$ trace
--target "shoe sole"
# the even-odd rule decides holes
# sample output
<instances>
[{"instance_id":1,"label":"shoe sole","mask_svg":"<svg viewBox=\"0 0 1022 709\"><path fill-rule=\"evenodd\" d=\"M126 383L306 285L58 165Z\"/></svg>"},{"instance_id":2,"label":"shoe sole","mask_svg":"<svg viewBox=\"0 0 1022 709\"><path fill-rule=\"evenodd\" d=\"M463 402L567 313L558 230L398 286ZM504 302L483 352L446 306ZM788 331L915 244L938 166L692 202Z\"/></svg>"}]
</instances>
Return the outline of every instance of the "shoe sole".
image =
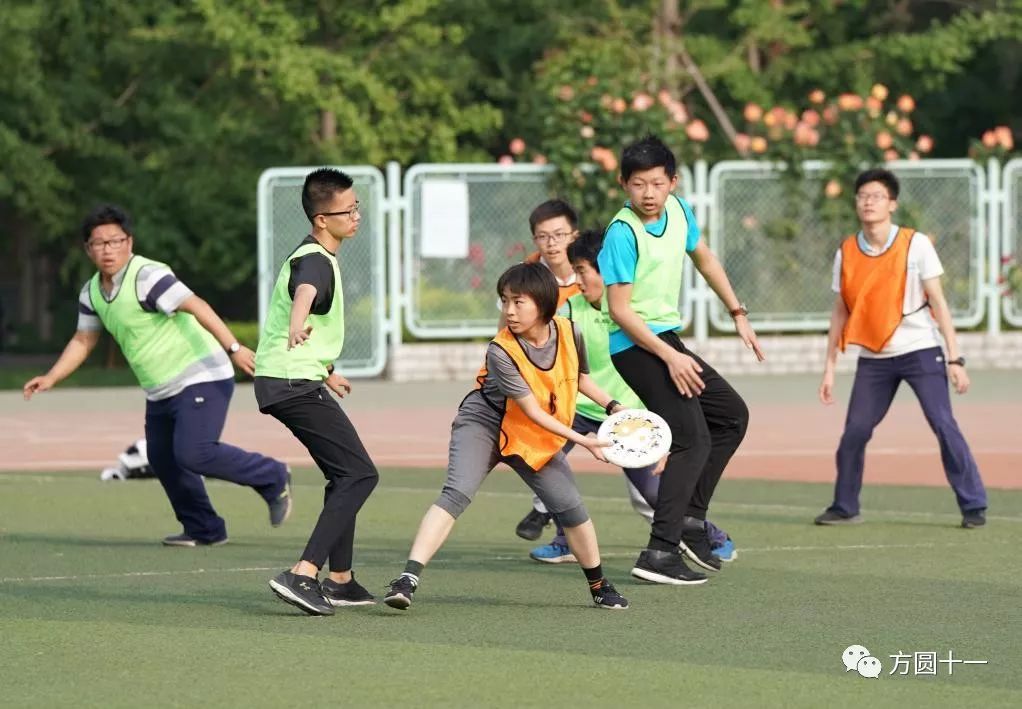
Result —
<instances>
[{"instance_id":1,"label":"shoe sole","mask_svg":"<svg viewBox=\"0 0 1022 709\"><path fill-rule=\"evenodd\" d=\"M722 563L728 563L732 562L736 559L738 554L737 551L733 551L731 555L727 558L722 557L718 555L718 557Z\"/></svg>"},{"instance_id":2,"label":"shoe sole","mask_svg":"<svg viewBox=\"0 0 1022 709\"><path fill-rule=\"evenodd\" d=\"M334 607L348 607L359 606L376 605L376 599L359 601L338 600L327 598L328 603Z\"/></svg>"},{"instance_id":3,"label":"shoe sole","mask_svg":"<svg viewBox=\"0 0 1022 709\"><path fill-rule=\"evenodd\" d=\"M411 599L402 594L397 594L385 597L384 602L387 606L401 610L405 610L409 608L411 604Z\"/></svg>"},{"instance_id":4,"label":"shoe sole","mask_svg":"<svg viewBox=\"0 0 1022 709\"><path fill-rule=\"evenodd\" d=\"M287 499L287 504L283 516L279 521L275 522L271 519L271 526L275 528L280 526L286 522L289 518L292 512L293 502L289 493Z\"/></svg>"},{"instance_id":5,"label":"shoe sole","mask_svg":"<svg viewBox=\"0 0 1022 709\"><path fill-rule=\"evenodd\" d=\"M536 561L550 564L573 563L577 563L576 557L572 554L546 558L541 557L530 554L530 558Z\"/></svg>"},{"instance_id":6,"label":"shoe sole","mask_svg":"<svg viewBox=\"0 0 1022 709\"><path fill-rule=\"evenodd\" d=\"M316 616L323 616L332 615L332 608L329 612L313 607L296 595L288 588L274 579L271 579L268 583L274 594L283 601L298 608L309 615Z\"/></svg>"},{"instance_id":7,"label":"shoe sole","mask_svg":"<svg viewBox=\"0 0 1022 709\"><path fill-rule=\"evenodd\" d=\"M201 546L221 546L227 544L229 540L227 537L223 539L212 542L198 542L194 541L186 542L173 542L165 540L162 541L162 546L184 548L195 548Z\"/></svg>"},{"instance_id":8,"label":"shoe sole","mask_svg":"<svg viewBox=\"0 0 1022 709\"><path fill-rule=\"evenodd\" d=\"M623 605L625 606L617 605L608 605L600 603L594 601L594 605L599 608L609 610L627 610L629 607L629 605Z\"/></svg>"},{"instance_id":9,"label":"shoe sole","mask_svg":"<svg viewBox=\"0 0 1022 709\"><path fill-rule=\"evenodd\" d=\"M530 531L524 531L516 528L516 535L521 538L528 541L535 541L539 539L542 534L542 528L534 533Z\"/></svg>"},{"instance_id":10,"label":"shoe sole","mask_svg":"<svg viewBox=\"0 0 1022 709\"><path fill-rule=\"evenodd\" d=\"M669 576L639 567L633 567L631 571L632 576L639 579L655 583L671 585L697 585L705 583L708 579L704 578L696 580L685 580Z\"/></svg>"},{"instance_id":11,"label":"shoe sole","mask_svg":"<svg viewBox=\"0 0 1022 709\"><path fill-rule=\"evenodd\" d=\"M976 529L985 526L985 522L983 523L969 523L963 522L961 525L962 528L967 529Z\"/></svg>"},{"instance_id":12,"label":"shoe sole","mask_svg":"<svg viewBox=\"0 0 1022 709\"><path fill-rule=\"evenodd\" d=\"M860 517L854 517L852 518L845 518L833 520L814 520L814 524L820 526L831 526L852 525L861 524L864 520Z\"/></svg>"},{"instance_id":13,"label":"shoe sole","mask_svg":"<svg viewBox=\"0 0 1022 709\"><path fill-rule=\"evenodd\" d=\"M703 561L689 548L682 542L679 543L679 548L682 553L689 561L706 570L715 572L720 571L720 568Z\"/></svg>"}]
</instances>

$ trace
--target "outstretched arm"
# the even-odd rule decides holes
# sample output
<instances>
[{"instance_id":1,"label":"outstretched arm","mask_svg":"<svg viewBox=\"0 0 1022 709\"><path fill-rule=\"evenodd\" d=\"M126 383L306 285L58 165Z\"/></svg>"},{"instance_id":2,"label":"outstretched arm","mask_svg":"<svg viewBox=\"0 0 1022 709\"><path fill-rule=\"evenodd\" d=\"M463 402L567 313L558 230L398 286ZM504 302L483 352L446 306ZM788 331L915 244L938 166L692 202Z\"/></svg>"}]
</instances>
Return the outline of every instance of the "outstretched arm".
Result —
<instances>
[{"instance_id":1,"label":"outstretched arm","mask_svg":"<svg viewBox=\"0 0 1022 709\"><path fill-rule=\"evenodd\" d=\"M189 313L194 316L200 325L214 336L226 352L230 346L237 341L230 329L206 301L195 295L191 295L178 306L178 311ZM250 376L254 374L255 366L255 356L253 351L243 345L238 351L230 354L230 358L236 366Z\"/></svg>"},{"instance_id":2,"label":"outstretched arm","mask_svg":"<svg viewBox=\"0 0 1022 709\"><path fill-rule=\"evenodd\" d=\"M589 438L580 434L562 423L541 408L534 395L530 394L514 400L530 420L545 429L555 434L586 448L596 459L607 462L601 449L607 445L593 438Z\"/></svg>"},{"instance_id":3,"label":"outstretched arm","mask_svg":"<svg viewBox=\"0 0 1022 709\"><path fill-rule=\"evenodd\" d=\"M612 400L610 396L599 387L589 374L581 373L579 379L579 391L593 401L605 409ZM619 402L610 413L613 413L624 408Z\"/></svg>"},{"instance_id":4,"label":"outstretched arm","mask_svg":"<svg viewBox=\"0 0 1022 709\"><path fill-rule=\"evenodd\" d=\"M704 242L700 241L694 250L689 253L696 268L728 310L733 311L740 307L740 302L733 289L725 270L717 257L713 252ZM761 350L755 333L745 315L739 315L734 317L737 332L747 347L753 351L759 361L763 361L765 357Z\"/></svg>"},{"instance_id":5,"label":"outstretched arm","mask_svg":"<svg viewBox=\"0 0 1022 709\"><path fill-rule=\"evenodd\" d=\"M100 330L78 330L65 347L62 353L58 359L46 374L32 378L23 387L23 397L28 401L34 394L48 390L77 370L84 362L95 347L99 340Z\"/></svg>"}]
</instances>

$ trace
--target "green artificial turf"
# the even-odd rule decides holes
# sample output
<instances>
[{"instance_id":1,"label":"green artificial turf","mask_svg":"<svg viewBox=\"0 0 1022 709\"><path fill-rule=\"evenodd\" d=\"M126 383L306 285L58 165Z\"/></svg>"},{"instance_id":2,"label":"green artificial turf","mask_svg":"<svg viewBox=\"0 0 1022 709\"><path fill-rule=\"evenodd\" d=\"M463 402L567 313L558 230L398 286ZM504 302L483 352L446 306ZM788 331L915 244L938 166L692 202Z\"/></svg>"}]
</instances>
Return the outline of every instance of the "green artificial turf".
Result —
<instances>
[{"instance_id":1,"label":"green artificial turf","mask_svg":"<svg viewBox=\"0 0 1022 709\"><path fill-rule=\"evenodd\" d=\"M680 588L641 584L627 573L646 537L644 522L630 510L620 476L579 476L580 483L600 536L605 570L633 606L624 613L592 608L581 572L574 565L546 566L526 558L532 545L513 536L514 523L529 509L530 493L512 473L494 472L426 573L409 612L383 607L340 609L334 618L309 618L276 600L265 581L296 559L319 511L323 481L316 470L296 472L295 512L285 527L270 529L262 501L248 490L212 481L210 495L229 524L230 544L218 548L172 549L159 546L161 536L180 530L156 481L100 483L96 474L0 474L0 707L288 706L599 707L853 707L1022 706L1019 547L1022 542L1022 492L991 491L990 523L982 530L963 531L949 489L874 487L863 492L865 525L843 528L815 528L810 522L829 500L830 486L724 480L710 517L733 535L739 558L701 587ZM443 482L441 471L383 470L380 485L359 516L355 576L375 594L400 572L419 519ZM893 654L929 651L990 664L937 666L938 676L889 675ZM885 667L878 680L844 672L840 653L852 643L867 646Z\"/></svg>"}]
</instances>

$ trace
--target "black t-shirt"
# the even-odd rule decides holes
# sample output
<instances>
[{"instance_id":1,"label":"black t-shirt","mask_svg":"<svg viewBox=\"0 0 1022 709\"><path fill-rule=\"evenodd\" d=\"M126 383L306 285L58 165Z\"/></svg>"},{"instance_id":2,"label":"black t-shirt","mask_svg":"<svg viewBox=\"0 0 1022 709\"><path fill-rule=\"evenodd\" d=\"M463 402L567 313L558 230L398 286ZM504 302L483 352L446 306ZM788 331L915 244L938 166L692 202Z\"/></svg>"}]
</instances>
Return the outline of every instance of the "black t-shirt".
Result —
<instances>
[{"instance_id":1,"label":"black t-shirt","mask_svg":"<svg viewBox=\"0 0 1022 709\"><path fill-rule=\"evenodd\" d=\"M293 299L299 285L308 284L316 288L317 292L311 308L311 314L320 315L326 314L331 306L335 287L332 266L327 256L321 253L311 253L291 260L291 274L288 286L289 296ZM316 243L315 239L310 235L303 240L301 245Z\"/></svg>"},{"instance_id":2,"label":"black t-shirt","mask_svg":"<svg viewBox=\"0 0 1022 709\"><path fill-rule=\"evenodd\" d=\"M332 265L327 257L321 253L311 253L291 260L291 274L288 285L289 296L293 299L298 287L303 284L313 285L317 291L310 310L311 314L320 315L326 314L332 305L335 284ZM261 412L273 404L301 395L316 391L324 385L318 380L292 380L269 377L254 377L254 392ZM311 235L302 240L301 245L317 242Z\"/></svg>"}]
</instances>

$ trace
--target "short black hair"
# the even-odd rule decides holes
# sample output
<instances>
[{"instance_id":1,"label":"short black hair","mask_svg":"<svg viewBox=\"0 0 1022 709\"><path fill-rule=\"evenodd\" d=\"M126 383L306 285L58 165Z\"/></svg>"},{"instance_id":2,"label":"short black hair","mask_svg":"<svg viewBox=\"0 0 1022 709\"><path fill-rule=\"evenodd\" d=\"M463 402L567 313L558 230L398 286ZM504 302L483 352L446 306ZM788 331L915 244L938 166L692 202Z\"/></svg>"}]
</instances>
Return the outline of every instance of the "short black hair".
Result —
<instances>
[{"instance_id":1,"label":"short black hair","mask_svg":"<svg viewBox=\"0 0 1022 709\"><path fill-rule=\"evenodd\" d=\"M551 199L537 206L532 212L529 217L530 230L534 233L538 223L559 217L563 217L567 219L573 230L577 228L578 224L578 217L577 213L571 205L562 199Z\"/></svg>"},{"instance_id":2,"label":"short black hair","mask_svg":"<svg viewBox=\"0 0 1022 709\"><path fill-rule=\"evenodd\" d=\"M882 168L874 168L865 171L858 175L855 181L855 194L864 185L871 182L879 182L885 187L891 200L897 200L900 192L900 184L896 176L889 170Z\"/></svg>"},{"instance_id":3,"label":"short black hair","mask_svg":"<svg viewBox=\"0 0 1022 709\"><path fill-rule=\"evenodd\" d=\"M659 167L663 167L669 178L673 178L677 172L677 165L675 155L658 136L649 134L639 140L628 145L623 149L620 162L622 179L627 181L633 173Z\"/></svg>"},{"instance_id":4,"label":"short black hair","mask_svg":"<svg viewBox=\"0 0 1022 709\"><path fill-rule=\"evenodd\" d=\"M308 174L304 183L301 196L303 210L310 221L325 209L336 193L345 191L353 187L353 179L343 171L332 168L320 168Z\"/></svg>"},{"instance_id":5,"label":"short black hair","mask_svg":"<svg viewBox=\"0 0 1022 709\"><path fill-rule=\"evenodd\" d=\"M604 229L588 229L581 232L579 236L568 246L567 253L569 262L573 265L579 262L587 262L599 273L598 257L604 241Z\"/></svg>"},{"instance_id":6,"label":"short black hair","mask_svg":"<svg viewBox=\"0 0 1022 709\"><path fill-rule=\"evenodd\" d=\"M537 305L541 316L545 322L551 321L556 313L558 302L558 285L551 271L545 266L540 263L521 263L510 267L499 278L497 284L497 294L502 297L507 293L529 296Z\"/></svg>"},{"instance_id":7,"label":"short black hair","mask_svg":"<svg viewBox=\"0 0 1022 709\"><path fill-rule=\"evenodd\" d=\"M102 204L93 208L83 220L81 226L81 233L83 242L88 242L92 232L98 226L109 224L118 224L127 236L133 237L133 227L131 218L127 211L114 204Z\"/></svg>"}]
</instances>

